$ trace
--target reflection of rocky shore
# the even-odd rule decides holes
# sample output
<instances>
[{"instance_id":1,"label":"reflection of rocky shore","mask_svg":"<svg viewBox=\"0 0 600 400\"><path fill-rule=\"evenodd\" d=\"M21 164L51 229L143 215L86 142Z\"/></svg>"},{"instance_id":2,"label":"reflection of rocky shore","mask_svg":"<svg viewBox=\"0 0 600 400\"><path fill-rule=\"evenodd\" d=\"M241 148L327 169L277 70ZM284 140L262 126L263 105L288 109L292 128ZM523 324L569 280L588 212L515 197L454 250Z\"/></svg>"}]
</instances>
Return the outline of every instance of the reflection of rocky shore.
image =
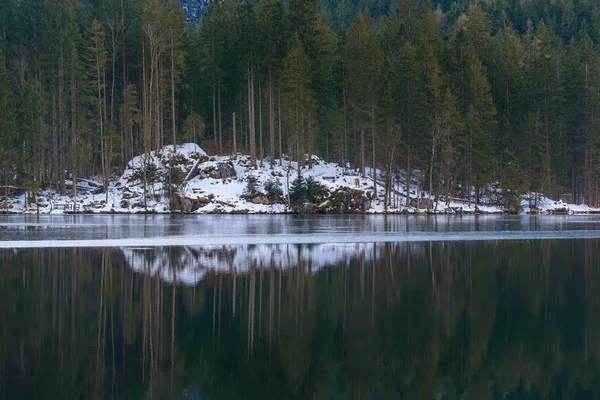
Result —
<instances>
[{"instance_id":1,"label":"reflection of rocky shore","mask_svg":"<svg viewBox=\"0 0 600 400\"><path fill-rule=\"evenodd\" d=\"M191 246L181 247L143 248L122 248L121 251L128 265L132 270L143 273L148 273L153 276L158 275L165 281L194 285L202 280L206 274L231 273L243 274L252 267L261 268L270 268L286 270L290 268L303 267L308 271L317 272L326 265L338 265L342 263L346 264L351 258L358 257L366 261L373 260L378 255L377 248L387 244L361 243L302 245L298 244L258 245Z\"/></svg>"},{"instance_id":2,"label":"reflection of rocky shore","mask_svg":"<svg viewBox=\"0 0 600 400\"><path fill-rule=\"evenodd\" d=\"M0 399L73 399L78 398L151 399L393 399L415 398L474 399L600 399L600 306L599 240L570 240L386 243L334 246L225 246L124 250L117 248L0 249ZM195 285L173 285L164 280L181 282L192 271L200 281Z\"/></svg>"}]
</instances>

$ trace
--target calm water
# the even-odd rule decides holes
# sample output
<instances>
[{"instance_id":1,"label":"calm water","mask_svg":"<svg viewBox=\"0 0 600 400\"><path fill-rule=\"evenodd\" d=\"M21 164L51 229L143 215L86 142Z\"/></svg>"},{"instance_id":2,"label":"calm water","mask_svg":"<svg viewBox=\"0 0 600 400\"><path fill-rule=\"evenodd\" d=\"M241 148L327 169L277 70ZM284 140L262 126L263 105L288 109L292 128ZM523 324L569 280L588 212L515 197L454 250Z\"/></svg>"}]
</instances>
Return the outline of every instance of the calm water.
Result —
<instances>
[{"instance_id":1,"label":"calm water","mask_svg":"<svg viewBox=\"0 0 600 400\"><path fill-rule=\"evenodd\" d=\"M31 399L113 398L118 399L373 399L600 398L600 219L592 217L353 217L319 218L284 216L120 217L0 218L0 399ZM122 246L75 247L77 240L120 239ZM161 246L161 240L197 239L198 245ZM363 235L355 244L343 238ZM11 248L20 241L25 248ZM54 247L59 240L67 247Z\"/></svg>"}]
</instances>

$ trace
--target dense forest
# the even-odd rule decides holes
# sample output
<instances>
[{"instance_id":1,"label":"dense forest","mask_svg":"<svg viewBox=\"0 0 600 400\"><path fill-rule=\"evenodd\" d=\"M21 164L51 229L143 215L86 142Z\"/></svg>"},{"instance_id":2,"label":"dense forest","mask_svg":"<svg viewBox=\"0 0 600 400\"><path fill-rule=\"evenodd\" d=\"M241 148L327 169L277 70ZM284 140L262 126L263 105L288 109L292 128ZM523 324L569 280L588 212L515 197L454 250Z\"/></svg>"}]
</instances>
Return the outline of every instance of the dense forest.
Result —
<instances>
[{"instance_id":1,"label":"dense forest","mask_svg":"<svg viewBox=\"0 0 600 400\"><path fill-rule=\"evenodd\" d=\"M506 198L516 199L528 190L592 205L600 205L600 55L597 43L600 36L600 4L587 0L539 0L435 1L411 0L318 2L310 0L261 0L257 2L225 0L211 3L200 21L188 24L178 0L3 0L0 5L0 172L4 187L18 186L32 193L50 185L62 194L76 195L76 189L67 183L81 176L97 176L103 179L120 172L133 156L182 141L196 141L212 153L246 152L257 160L287 157L310 163L312 154L356 168L365 175L375 167L381 171L381 182L410 181L433 194L478 199L501 187Z\"/></svg>"}]
</instances>

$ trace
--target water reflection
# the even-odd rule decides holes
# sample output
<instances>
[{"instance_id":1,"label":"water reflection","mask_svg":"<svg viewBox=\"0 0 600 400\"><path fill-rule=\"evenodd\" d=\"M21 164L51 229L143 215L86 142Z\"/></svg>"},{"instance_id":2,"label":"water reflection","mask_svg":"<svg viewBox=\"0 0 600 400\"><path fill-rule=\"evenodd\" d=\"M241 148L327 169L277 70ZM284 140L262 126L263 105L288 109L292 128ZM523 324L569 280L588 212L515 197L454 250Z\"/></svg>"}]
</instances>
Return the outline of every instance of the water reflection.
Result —
<instances>
[{"instance_id":1,"label":"water reflection","mask_svg":"<svg viewBox=\"0 0 600 400\"><path fill-rule=\"evenodd\" d=\"M190 398L194 399L283 398L598 398L600 391L597 372L600 353L600 240L563 241L383 243L338 246L317 245L178 247L150 249L90 249L0 250L0 398Z\"/></svg>"}]
</instances>

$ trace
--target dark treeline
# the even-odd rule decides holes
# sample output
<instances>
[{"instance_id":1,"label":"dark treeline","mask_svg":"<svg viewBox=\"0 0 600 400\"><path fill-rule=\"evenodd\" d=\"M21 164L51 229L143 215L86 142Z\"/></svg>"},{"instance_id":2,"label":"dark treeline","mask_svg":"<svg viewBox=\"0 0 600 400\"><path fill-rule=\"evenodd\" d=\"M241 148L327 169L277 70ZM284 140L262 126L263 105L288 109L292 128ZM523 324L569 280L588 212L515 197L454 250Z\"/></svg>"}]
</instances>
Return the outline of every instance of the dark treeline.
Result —
<instances>
[{"instance_id":1,"label":"dark treeline","mask_svg":"<svg viewBox=\"0 0 600 400\"><path fill-rule=\"evenodd\" d=\"M594 205L600 204L600 120L600 55L597 44L600 33L600 6L594 1L494 1L490 2L401 0L331 4L305 0L244 2L229 0L211 3L206 16L197 24L187 25L177 0L3 0L0 5L0 169L4 186L17 185L32 193L50 184L63 194L76 195L76 188L65 183L71 177L98 175L104 177L120 171L132 156L178 142L199 141L213 153L247 152L259 160L287 155L295 160L314 154L358 168L364 175L374 166L383 172L374 186L413 182L436 195L494 199L496 182L505 189L503 203L518 208L517 196L530 190Z\"/></svg>"},{"instance_id":2,"label":"dark treeline","mask_svg":"<svg viewBox=\"0 0 600 400\"><path fill-rule=\"evenodd\" d=\"M354 255L326 267L316 257L306 256L309 246L297 245L297 267L285 269L271 258L264 263L249 257L246 271L217 272L204 266L209 251L226 265L235 252L235 247L195 249L200 254L196 263L182 262L182 247L137 250L138 272L128 268L121 249L41 249L0 251L0 289L3 294L0 311L0 399L128 398L240 399L423 398L499 398L524 399L599 398L600 382L597 372L600 358L599 279L600 248L597 240L387 243L373 244L370 253L358 245ZM194 286L167 283L163 277L176 282L193 265L204 279ZM154 258L163 256L172 261L160 264L161 271L154 270Z\"/></svg>"}]
</instances>

